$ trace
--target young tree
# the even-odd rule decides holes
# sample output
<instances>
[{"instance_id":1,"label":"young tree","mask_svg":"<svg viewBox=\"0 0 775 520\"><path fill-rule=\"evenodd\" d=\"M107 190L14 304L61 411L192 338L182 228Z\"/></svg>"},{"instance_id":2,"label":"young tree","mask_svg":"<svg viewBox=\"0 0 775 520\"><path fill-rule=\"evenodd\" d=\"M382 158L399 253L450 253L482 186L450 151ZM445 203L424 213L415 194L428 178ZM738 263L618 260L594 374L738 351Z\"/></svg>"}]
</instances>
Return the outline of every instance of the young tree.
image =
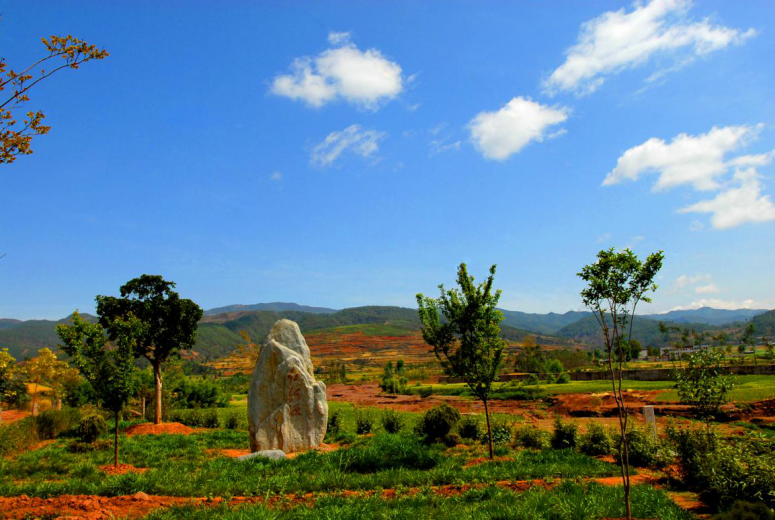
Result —
<instances>
[{"instance_id":1,"label":"young tree","mask_svg":"<svg viewBox=\"0 0 775 520\"><path fill-rule=\"evenodd\" d=\"M744 330L742 341L746 345L750 346L753 352L755 366L758 364L756 349L755 340L755 327L753 323L748 323Z\"/></svg>"},{"instance_id":2,"label":"young tree","mask_svg":"<svg viewBox=\"0 0 775 520\"><path fill-rule=\"evenodd\" d=\"M57 325L57 332L63 343L62 350L70 356L73 362L85 379L90 382L104 408L114 413L115 420L114 439L114 466L118 466L119 443L119 414L135 392L134 361L138 338L144 337L147 326L130 314L111 322L112 332L115 338L115 347L109 347L101 325L87 322L76 311L71 318L71 325Z\"/></svg>"},{"instance_id":3,"label":"young tree","mask_svg":"<svg viewBox=\"0 0 775 520\"><path fill-rule=\"evenodd\" d=\"M707 423L718 415L721 405L726 402L728 393L734 386L733 377L722 368L723 355L719 350L713 349L709 351L700 351L689 356L686 369L677 372L675 385L682 403L690 405L699 419Z\"/></svg>"},{"instance_id":4,"label":"young tree","mask_svg":"<svg viewBox=\"0 0 775 520\"><path fill-rule=\"evenodd\" d=\"M25 113L26 119L17 127L17 116L13 113L15 109L21 109L29 100L28 91L40 81L65 68L78 69L81 64L93 59L102 60L110 54L100 49L68 34L66 37L52 36L41 40L46 49L47 54L31 65L18 72L9 68L4 58L0 58L0 93L8 88L11 92L10 96L0 99L0 153L0 165L14 162L17 155L33 154L30 144L33 136L47 134L51 127L42 124L45 115L40 111L29 111ZM34 70L46 62L60 57L64 62L48 70Z\"/></svg>"},{"instance_id":5,"label":"young tree","mask_svg":"<svg viewBox=\"0 0 775 520\"><path fill-rule=\"evenodd\" d=\"M657 289L654 279L661 268L664 257L662 250L649 256L645 262L641 262L633 252L626 248L623 252L616 252L612 248L598 253L596 262L583 267L578 276L587 283L587 287L581 291L582 301L593 313L604 336L608 368L617 409L621 435L618 447L625 498L626 518L631 519L629 460L627 435L628 415L622 390L624 350L629 344L632 336L632 325L638 303L651 301L646 293Z\"/></svg>"},{"instance_id":6,"label":"young tree","mask_svg":"<svg viewBox=\"0 0 775 520\"><path fill-rule=\"evenodd\" d=\"M71 370L67 363L58 359L56 355L48 348L43 348L38 351L38 356L31 359L24 364L24 370L28 381L33 385L33 389L31 393L32 401L32 412L34 416L37 413L40 390L40 386L47 386L52 388L56 400L57 392L56 388L59 387L58 379Z\"/></svg>"},{"instance_id":7,"label":"young tree","mask_svg":"<svg viewBox=\"0 0 775 520\"><path fill-rule=\"evenodd\" d=\"M97 312L99 316L99 323L106 329L111 340L116 342L123 329L122 323L130 314L145 325L142 337L138 339L135 345L135 354L139 357L145 357L152 365L155 381L155 424L162 423L162 366L171 356L178 354L180 350L189 350L195 345L197 326L203 314L202 308L189 299L181 299L177 292L173 291L175 283L168 281L157 275L143 275L138 278L132 279L120 288L121 297L97 296Z\"/></svg>"},{"instance_id":8,"label":"young tree","mask_svg":"<svg viewBox=\"0 0 775 520\"><path fill-rule=\"evenodd\" d=\"M436 299L417 294L419 316L423 326L422 332L425 342L431 346L445 373L463 380L477 397L484 403L490 458L494 457L488 402L501 361L505 342L500 336L500 326L503 316L496 308L501 292L497 291L493 294L493 282L496 266L492 265L488 279L477 286L473 277L468 275L466 264L462 262L458 269L457 283L461 289L445 290L443 285L438 286L441 292L440 298Z\"/></svg>"},{"instance_id":9,"label":"young tree","mask_svg":"<svg viewBox=\"0 0 775 520\"><path fill-rule=\"evenodd\" d=\"M3 421L2 416L2 404L5 402L15 402L18 398L20 393L26 392L26 387L18 377L21 372L19 368L16 364L16 359L9 354L8 349L0 349L0 425Z\"/></svg>"},{"instance_id":10,"label":"young tree","mask_svg":"<svg viewBox=\"0 0 775 520\"><path fill-rule=\"evenodd\" d=\"M247 359L251 368L255 367L256 364L261 351L262 345L254 343L247 330L241 329L243 330L239 330L239 334L242 338L244 342L237 345L236 351L238 355Z\"/></svg>"}]
</instances>

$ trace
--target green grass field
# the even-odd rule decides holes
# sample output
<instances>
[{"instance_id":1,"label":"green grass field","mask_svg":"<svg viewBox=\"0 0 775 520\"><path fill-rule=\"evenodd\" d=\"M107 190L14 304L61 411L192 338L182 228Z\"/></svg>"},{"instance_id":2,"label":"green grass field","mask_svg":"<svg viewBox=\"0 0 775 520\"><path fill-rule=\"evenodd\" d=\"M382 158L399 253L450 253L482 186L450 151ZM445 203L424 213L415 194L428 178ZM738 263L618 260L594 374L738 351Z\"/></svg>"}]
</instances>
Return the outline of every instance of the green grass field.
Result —
<instances>
[{"instance_id":1,"label":"green grass field","mask_svg":"<svg viewBox=\"0 0 775 520\"><path fill-rule=\"evenodd\" d=\"M417 327L411 324L393 323L385 324L362 324L333 327L324 329L310 330L307 334L319 334L323 333L336 334L349 334L360 333L369 336L406 336L417 332Z\"/></svg>"},{"instance_id":2,"label":"green grass field","mask_svg":"<svg viewBox=\"0 0 775 520\"><path fill-rule=\"evenodd\" d=\"M729 394L730 401L737 402L750 402L775 398L775 376L744 375L735 377L735 386ZM544 393L548 395L569 394L594 394L611 392L611 382L606 380L597 381L572 381L566 384L542 384L523 387L527 389L534 389L540 393ZM623 387L629 391L647 391L660 390L664 391L654 399L658 401L674 402L679 400L672 381L646 381L624 380ZM419 387L412 387L412 391L418 391L423 388L432 387L435 394L443 395L457 395L467 397L473 397L470 391L464 383L423 385ZM508 383L495 383L493 398L508 398L516 385Z\"/></svg>"}]
</instances>

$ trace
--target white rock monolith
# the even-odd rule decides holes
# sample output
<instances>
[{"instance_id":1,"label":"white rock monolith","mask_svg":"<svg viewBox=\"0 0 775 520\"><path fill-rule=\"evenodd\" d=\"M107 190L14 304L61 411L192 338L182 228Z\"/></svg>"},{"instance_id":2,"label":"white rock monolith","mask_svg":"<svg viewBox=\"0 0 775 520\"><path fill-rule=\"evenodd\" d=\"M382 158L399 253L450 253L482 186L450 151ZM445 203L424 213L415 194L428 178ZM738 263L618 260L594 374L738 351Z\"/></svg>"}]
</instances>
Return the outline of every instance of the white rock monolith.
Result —
<instances>
[{"instance_id":1,"label":"white rock monolith","mask_svg":"<svg viewBox=\"0 0 775 520\"><path fill-rule=\"evenodd\" d=\"M251 452L270 450L281 450L287 454L319 447L325 435L328 415L325 384L315 380L309 349L296 322L284 319L275 323L261 348L254 371L248 395L248 416Z\"/></svg>"}]
</instances>

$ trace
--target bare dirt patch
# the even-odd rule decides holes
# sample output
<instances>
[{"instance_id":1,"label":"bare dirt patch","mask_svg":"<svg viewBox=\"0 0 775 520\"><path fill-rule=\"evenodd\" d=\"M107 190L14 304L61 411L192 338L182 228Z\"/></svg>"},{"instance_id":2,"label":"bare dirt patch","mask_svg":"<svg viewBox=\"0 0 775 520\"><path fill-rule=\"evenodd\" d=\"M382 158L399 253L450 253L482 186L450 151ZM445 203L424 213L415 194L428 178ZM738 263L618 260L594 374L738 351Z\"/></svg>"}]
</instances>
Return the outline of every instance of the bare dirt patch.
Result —
<instances>
[{"instance_id":1,"label":"bare dirt patch","mask_svg":"<svg viewBox=\"0 0 775 520\"><path fill-rule=\"evenodd\" d=\"M137 518L147 515L156 509L193 502L200 503L202 499L194 499L174 497L149 496L139 492L136 496L105 497L84 495L75 496L65 495L46 499L22 495L18 497L0 497L0 509L3 513L3 518L14 519L37 518L72 518L92 520L111 518Z\"/></svg>"},{"instance_id":2,"label":"bare dirt patch","mask_svg":"<svg viewBox=\"0 0 775 520\"><path fill-rule=\"evenodd\" d=\"M156 425L152 423L143 423L131 426L124 431L128 436L139 435L149 435L170 434L189 435L197 431L180 423L171 422L173 423L164 423Z\"/></svg>"},{"instance_id":3,"label":"bare dirt patch","mask_svg":"<svg viewBox=\"0 0 775 520\"><path fill-rule=\"evenodd\" d=\"M2 418L2 422L0 422L0 425L4 424L8 424L22 419L31 415L30 412L14 410L3 410L0 413Z\"/></svg>"},{"instance_id":4,"label":"bare dirt patch","mask_svg":"<svg viewBox=\"0 0 775 520\"><path fill-rule=\"evenodd\" d=\"M150 468L139 468L129 464L119 464L118 466L110 465L99 466L100 471L110 475L120 475L128 473L145 473Z\"/></svg>"}]
</instances>

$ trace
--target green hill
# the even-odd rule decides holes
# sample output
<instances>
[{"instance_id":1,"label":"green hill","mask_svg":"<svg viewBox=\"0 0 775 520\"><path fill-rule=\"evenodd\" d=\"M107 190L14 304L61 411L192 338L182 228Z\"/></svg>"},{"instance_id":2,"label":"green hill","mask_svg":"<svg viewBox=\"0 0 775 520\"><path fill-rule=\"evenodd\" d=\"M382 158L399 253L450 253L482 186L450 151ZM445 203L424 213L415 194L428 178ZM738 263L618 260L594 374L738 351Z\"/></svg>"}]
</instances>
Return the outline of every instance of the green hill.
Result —
<instances>
[{"instance_id":1,"label":"green hill","mask_svg":"<svg viewBox=\"0 0 775 520\"><path fill-rule=\"evenodd\" d=\"M10 326L6 326L0 329L0 348L8 348L11 355L20 360L26 358L35 356L38 350L46 347L54 349L61 342L55 330L56 325L62 323L69 323L70 316L59 321L47 320L30 320L26 321L10 320L3 320L7 322L17 322ZM85 319L91 322L97 322L97 317L87 314L81 314Z\"/></svg>"},{"instance_id":2,"label":"green hill","mask_svg":"<svg viewBox=\"0 0 775 520\"><path fill-rule=\"evenodd\" d=\"M599 347L604 344L604 339L598 323L595 317L590 315L557 331L558 336L578 340ZM633 322L633 339L637 339L643 345L666 346L669 341L659 329L659 322L646 317L636 316ZM681 328L695 329L698 333L718 330L721 328L701 323L680 323Z\"/></svg>"},{"instance_id":3,"label":"green hill","mask_svg":"<svg viewBox=\"0 0 775 520\"><path fill-rule=\"evenodd\" d=\"M756 335L775 335L775 310L771 310L752 318L752 322L754 326Z\"/></svg>"}]
</instances>

